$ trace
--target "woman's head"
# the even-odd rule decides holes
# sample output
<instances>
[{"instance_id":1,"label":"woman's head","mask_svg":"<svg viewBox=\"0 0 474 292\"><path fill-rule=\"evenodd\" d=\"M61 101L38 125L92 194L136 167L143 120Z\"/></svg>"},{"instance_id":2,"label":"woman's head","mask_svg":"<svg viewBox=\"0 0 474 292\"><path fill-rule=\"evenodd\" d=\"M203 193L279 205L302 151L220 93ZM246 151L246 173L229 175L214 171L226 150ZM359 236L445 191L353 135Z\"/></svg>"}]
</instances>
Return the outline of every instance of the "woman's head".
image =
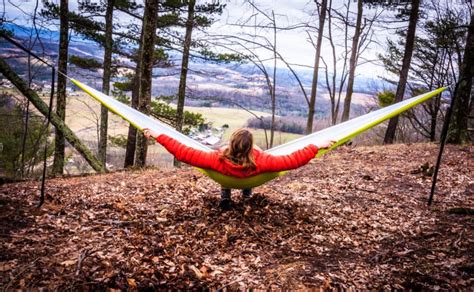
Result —
<instances>
[{"instance_id":1,"label":"woman's head","mask_svg":"<svg viewBox=\"0 0 474 292\"><path fill-rule=\"evenodd\" d=\"M230 139L228 148L224 152L222 156L227 159L235 163L242 165L246 168L255 169L255 164L252 151L253 149L253 136L251 132L246 129L239 129L234 131Z\"/></svg>"}]
</instances>

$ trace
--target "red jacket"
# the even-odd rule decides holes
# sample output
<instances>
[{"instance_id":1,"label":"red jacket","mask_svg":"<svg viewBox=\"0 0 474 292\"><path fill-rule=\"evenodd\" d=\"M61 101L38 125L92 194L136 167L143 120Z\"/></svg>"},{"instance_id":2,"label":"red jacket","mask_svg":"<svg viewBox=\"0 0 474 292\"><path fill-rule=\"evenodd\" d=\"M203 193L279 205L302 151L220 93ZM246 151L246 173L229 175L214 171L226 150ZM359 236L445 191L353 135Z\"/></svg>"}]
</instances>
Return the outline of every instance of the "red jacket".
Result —
<instances>
[{"instance_id":1,"label":"red jacket","mask_svg":"<svg viewBox=\"0 0 474 292\"><path fill-rule=\"evenodd\" d=\"M235 164L228 160L220 158L222 151L218 150L207 152L199 150L189 147L166 135L162 134L155 139L180 161L201 168L214 170L223 174L240 178L244 178L267 172L277 172L287 170L295 169L306 164L315 157L318 151L317 147L313 145L309 145L302 149L294 152L288 155L276 156L269 154L257 149L253 149L253 154L256 166L256 169L246 169L241 165Z\"/></svg>"}]
</instances>

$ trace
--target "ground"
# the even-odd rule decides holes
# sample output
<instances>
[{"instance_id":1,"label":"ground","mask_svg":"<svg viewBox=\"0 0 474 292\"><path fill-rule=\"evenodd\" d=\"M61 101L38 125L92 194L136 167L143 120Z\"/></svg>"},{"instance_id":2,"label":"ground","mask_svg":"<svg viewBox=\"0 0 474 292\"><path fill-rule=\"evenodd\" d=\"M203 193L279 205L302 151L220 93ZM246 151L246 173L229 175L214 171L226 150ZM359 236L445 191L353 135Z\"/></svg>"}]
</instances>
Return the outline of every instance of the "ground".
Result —
<instances>
[{"instance_id":1,"label":"ground","mask_svg":"<svg viewBox=\"0 0 474 292\"><path fill-rule=\"evenodd\" d=\"M428 170L424 172L424 165L433 166L438 147L435 143L387 146L343 148L254 190L254 196L246 203L234 190L234 208L224 213L217 207L219 200L219 187L192 168L117 172L103 175L51 179L47 181L47 201L41 209L37 209L39 182L10 183L0 186L0 284L3 290L45 288L52 290L91 290L157 288L201 288L237 290L245 288L276 289L335 288L381 289L469 290L474 286L473 190L474 148L449 146L446 150L433 207L426 206L431 182Z\"/></svg>"}]
</instances>

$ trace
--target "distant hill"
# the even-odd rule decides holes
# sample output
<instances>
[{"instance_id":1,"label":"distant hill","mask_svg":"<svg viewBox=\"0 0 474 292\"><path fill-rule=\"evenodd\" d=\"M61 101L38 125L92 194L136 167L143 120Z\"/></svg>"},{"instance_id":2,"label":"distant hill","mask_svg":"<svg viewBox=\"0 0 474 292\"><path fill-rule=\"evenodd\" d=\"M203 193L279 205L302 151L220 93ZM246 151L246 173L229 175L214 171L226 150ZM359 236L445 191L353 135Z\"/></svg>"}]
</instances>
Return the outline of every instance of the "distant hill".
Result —
<instances>
[{"instance_id":1,"label":"distant hill","mask_svg":"<svg viewBox=\"0 0 474 292\"><path fill-rule=\"evenodd\" d=\"M216 64L193 59L190 63L190 72L188 76L188 89L187 106L213 106L234 107L238 105L250 109L264 111L270 111L270 99L263 76L252 64ZM277 114L284 116L305 116L307 112L306 102L298 84L287 68L277 68ZM15 38L40 55L49 59L53 63L57 61L59 35L57 31L39 30L40 40L35 41L33 45L29 45L31 35L36 36L35 32L30 28L5 24L4 28L13 31ZM154 69L153 95L176 95L179 82L179 63L175 67ZM356 95L352 109L354 115L358 115L366 111L364 105L368 103L371 97L367 94L384 85L382 80L357 76L355 84ZM70 41L69 54L101 60L103 54L102 48L93 42L73 34ZM13 65L19 74L25 74L27 69L26 58L11 58L11 56L26 56L26 54L4 40L0 38L0 57L9 58L9 63ZM92 72L71 66L67 74L97 88L101 86L100 82L101 71ZM330 105L325 88L324 73L321 77L316 105L316 115L319 119L328 117L330 110ZM312 70L297 68L297 72L309 96L312 77ZM35 76L35 80L48 80L50 76L49 70L39 70ZM180 55L173 53L172 60L180 60ZM130 63L126 58L120 60L125 63Z\"/></svg>"}]
</instances>

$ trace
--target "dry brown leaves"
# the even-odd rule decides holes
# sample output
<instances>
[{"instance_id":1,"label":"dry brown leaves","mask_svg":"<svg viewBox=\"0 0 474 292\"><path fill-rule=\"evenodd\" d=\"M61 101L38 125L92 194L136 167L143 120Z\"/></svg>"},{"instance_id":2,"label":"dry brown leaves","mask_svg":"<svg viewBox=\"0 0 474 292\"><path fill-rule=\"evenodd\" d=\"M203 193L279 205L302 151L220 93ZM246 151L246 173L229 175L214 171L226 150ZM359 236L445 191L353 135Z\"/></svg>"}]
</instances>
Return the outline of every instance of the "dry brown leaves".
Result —
<instances>
[{"instance_id":1,"label":"dry brown leaves","mask_svg":"<svg viewBox=\"0 0 474 292\"><path fill-rule=\"evenodd\" d=\"M234 209L224 213L219 210L219 186L191 169L124 172L93 176L55 179L47 182L47 202L41 210L34 208L38 201L38 182L23 182L0 186L0 231L1 235L0 284L4 290L21 288L86 289L195 288L227 289L254 288L276 289L323 288L391 289L395 288L430 289L465 289L473 286L473 214L454 214L453 208L474 209L473 148L448 147L440 174L435 204L431 209L425 205L432 180L418 169L424 164L434 165L438 147L429 143L383 147L343 149L275 181L255 189L253 197L245 204L234 190Z\"/></svg>"}]
</instances>

